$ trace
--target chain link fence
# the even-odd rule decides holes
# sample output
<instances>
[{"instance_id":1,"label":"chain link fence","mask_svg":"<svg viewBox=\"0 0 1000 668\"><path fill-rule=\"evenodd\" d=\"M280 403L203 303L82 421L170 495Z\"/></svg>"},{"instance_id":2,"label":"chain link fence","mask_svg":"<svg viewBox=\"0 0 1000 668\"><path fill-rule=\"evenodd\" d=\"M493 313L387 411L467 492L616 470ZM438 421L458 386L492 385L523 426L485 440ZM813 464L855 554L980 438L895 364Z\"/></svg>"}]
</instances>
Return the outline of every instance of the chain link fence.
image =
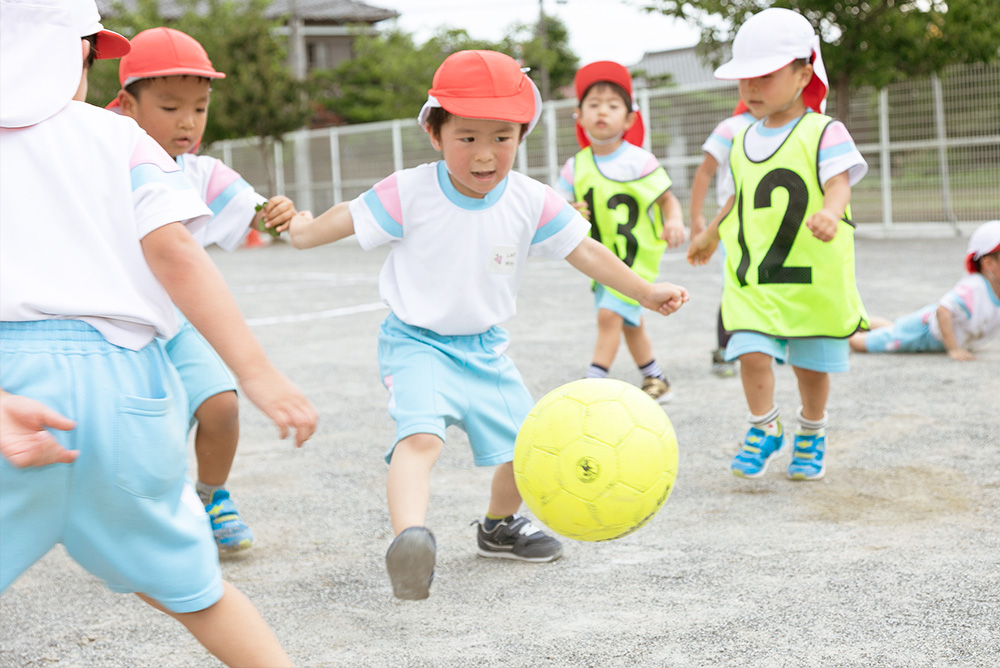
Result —
<instances>
[{"instance_id":1,"label":"chain link fence","mask_svg":"<svg viewBox=\"0 0 1000 668\"><path fill-rule=\"evenodd\" d=\"M868 176L852 190L852 208L857 224L870 225L973 224L1000 217L1000 64L955 66L935 77L896 84L881 90L853 90L846 124L870 166ZM205 152L220 158L243 175L261 194L286 193L300 208L320 212L342 200L355 197L392 172L440 158L413 118L368 124L299 131L274 144L253 139L216 142ZM732 82L713 82L703 85L639 90L635 91L647 125L646 148L657 156L674 182L673 190L687 210L692 175L702 160L701 145L718 122L730 114L739 94ZM563 162L578 150L574 132L573 99L546 103L538 126L521 146L515 169L547 183L553 183ZM714 211L714 193L706 197L706 217ZM831 98L828 109L835 108L836 100Z\"/></svg>"}]
</instances>

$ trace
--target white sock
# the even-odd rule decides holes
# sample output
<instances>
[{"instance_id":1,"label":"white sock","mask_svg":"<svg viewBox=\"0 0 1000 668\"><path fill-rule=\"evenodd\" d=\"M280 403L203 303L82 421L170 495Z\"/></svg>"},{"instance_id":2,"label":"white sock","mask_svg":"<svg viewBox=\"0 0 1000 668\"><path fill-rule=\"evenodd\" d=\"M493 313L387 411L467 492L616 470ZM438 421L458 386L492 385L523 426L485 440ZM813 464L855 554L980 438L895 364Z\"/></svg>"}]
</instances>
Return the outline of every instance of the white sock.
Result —
<instances>
[{"instance_id":1,"label":"white sock","mask_svg":"<svg viewBox=\"0 0 1000 668\"><path fill-rule=\"evenodd\" d=\"M758 416L751 413L748 418L751 425L762 430L769 435L777 435L779 432L779 412L777 407L773 407L770 411L763 415Z\"/></svg>"},{"instance_id":2,"label":"white sock","mask_svg":"<svg viewBox=\"0 0 1000 668\"><path fill-rule=\"evenodd\" d=\"M802 435L814 435L822 432L826 428L828 421L828 414L825 410L820 420L809 420L803 417L802 412L802 407L800 406L797 412L797 420L800 426L798 433Z\"/></svg>"}]
</instances>

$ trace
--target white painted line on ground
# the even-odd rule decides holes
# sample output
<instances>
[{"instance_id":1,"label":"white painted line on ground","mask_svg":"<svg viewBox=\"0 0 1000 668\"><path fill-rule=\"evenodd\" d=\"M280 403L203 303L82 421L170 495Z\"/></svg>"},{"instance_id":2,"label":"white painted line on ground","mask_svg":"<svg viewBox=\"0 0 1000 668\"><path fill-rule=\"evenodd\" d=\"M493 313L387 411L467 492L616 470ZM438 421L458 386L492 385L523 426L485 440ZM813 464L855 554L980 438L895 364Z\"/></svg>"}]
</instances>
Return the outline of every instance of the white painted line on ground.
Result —
<instances>
[{"instance_id":1,"label":"white painted line on ground","mask_svg":"<svg viewBox=\"0 0 1000 668\"><path fill-rule=\"evenodd\" d=\"M345 316L384 309L388 309L387 305L381 302L377 302L349 307L330 309L315 312L266 317L249 318L245 321L251 326L262 326L315 320Z\"/></svg>"}]
</instances>

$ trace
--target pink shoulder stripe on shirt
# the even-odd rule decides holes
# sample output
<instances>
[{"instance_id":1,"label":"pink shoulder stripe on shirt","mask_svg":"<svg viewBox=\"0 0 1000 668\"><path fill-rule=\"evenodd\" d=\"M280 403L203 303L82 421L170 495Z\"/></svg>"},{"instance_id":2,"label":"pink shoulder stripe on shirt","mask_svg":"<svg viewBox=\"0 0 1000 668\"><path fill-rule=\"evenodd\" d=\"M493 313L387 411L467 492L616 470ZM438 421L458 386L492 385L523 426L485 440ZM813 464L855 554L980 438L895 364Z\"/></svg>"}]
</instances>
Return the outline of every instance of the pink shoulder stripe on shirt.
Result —
<instances>
[{"instance_id":1,"label":"pink shoulder stripe on shirt","mask_svg":"<svg viewBox=\"0 0 1000 668\"><path fill-rule=\"evenodd\" d=\"M639 178L645 177L658 169L660 165L658 161L654 155L650 154L647 163L642 167L641 172Z\"/></svg>"},{"instance_id":2,"label":"pink shoulder stripe on shirt","mask_svg":"<svg viewBox=\"0 0 1000 668\"><path fill-rule=\"evenodd\" d=\"M403 221L402 211L397 178L397 174L392 174L373 186L373 189L386 212L396 223L402 225Z\"/></svg>"},{"instance_id":3,"label":"pink shoulder stripe on shirt","mask_svg":"<svg viewBox=\"0 0 1000 668\"><path fill-rule=\"evenodd\" d=\"M147 135L142 135L137 143L132 155L130 163L130 170L140 164L153 164L160 168L165 172L172 172L181 170L179 166L152 138Z\"/></svg>"},{"instance_id":4,"label":"pink shoulder stripe on shirt","mask_svg":"<svg viewBox=\"0 0 1000 668\"><path fill-rule=\"evenodd\" d=\"M567 204L566 200L559 196L555 191L550 188L545 188L545 200L539 221L538 228L542 227L553 220L562 210Z\"/></svg>"},{"instance_id":5,"label":"pink shoulder stripe on shirt","mask_svg":"<svg viewBox=\"0 0 1000 668\"><path fill-rule=\"evenodd\" d=\"M966 311L970 314L974 313L975 295L970 285L958 285L954 291L956 295L964 305Z\"/></svg>"},{"instance_id":6,"label":"pink shoulder stripe on shirt","mask_svg":"<svg viewBox=\"0 0 1000 668\"><path fill-rule=\"evenodd\" d=\"M575 163L573 158L565 162L560 172L560 176L570 185L574 185L574 175Z\"/></svg>"},{"instance_id":7,"label":"pink shoulder stripe on shirt","mask_svg":"<svg viewBox=\"0 0 1000 668\"><path fill-rule=\"evenodd\" d=\"M822 137L819 148L821 150L844 143L853 141L845 126L839 122L833 122L827 128Z\"/></svg>"},{"instance_id":8,"label":"pink shoulder stripe on shirt","mask_svg":"<svg viewBox=\"0 0 1000 668\"><path fill-rule=\"evenodd\" d=\"M206 195L206 203L211 204L216 198L221 193L234 182L241 178L237 172L220 161L215 164L209 180Z\"/></svg>"}]
</instances>

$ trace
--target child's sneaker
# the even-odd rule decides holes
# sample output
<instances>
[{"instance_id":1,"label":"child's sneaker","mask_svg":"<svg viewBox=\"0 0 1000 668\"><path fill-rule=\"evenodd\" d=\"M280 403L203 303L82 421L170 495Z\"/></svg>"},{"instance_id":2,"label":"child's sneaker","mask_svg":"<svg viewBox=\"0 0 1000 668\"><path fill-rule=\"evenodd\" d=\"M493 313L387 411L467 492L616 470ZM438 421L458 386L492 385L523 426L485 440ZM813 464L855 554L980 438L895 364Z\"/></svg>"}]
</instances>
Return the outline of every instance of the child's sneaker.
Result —
<instances>
[{"instance_id":1,"label":"child's sneaker","mask_svg":"<svg viewBox=\"0 0 1000 668\"><path fill-rule=\"evenodd\" d=\"M808 435L796 433L794 437L794 446L791 463L788 468L788 477L793 480L817 480L823 477L825 473L825 458L826 436L824 429L815 434Z\"/></svg>"},{"instance_id":2,"label":"child's sneaker","mask_svg":"<svg viewBox=\"0 0 1000 668\"><path fill-rule=\"evenodd\" d=\"M661 378L646 376L642 382L641 389L654 400L661 404L668 403L673 397L669 382L665 377Z\"/></svg>"},{"instance_id":3,"label":"child's sneaker","mask_svg":"<svg viewBox=\"0 0 1000 668\"><path fill-rule=\"evenodd\" d=\"M234 552L248 549L252 546L254 539L253 532L242 519L234 503L230 498L228 491L224 489L218 489L213 492L209 502L204 506L210 519L214 537L221 552Z\"/></svg>"},{"instance_id":4,"label":"child's sneaker","mask_svg":"<svg viewBox=\"0 0 1000 668\"><path fill-rule=\"evenodd\" d=\"M777 435L771 435L756 427L751 427L747 433L741 449L731 462L731 470L734 475L746 478L757 478L765 473L769 460L780 451L783 445L783 429L780 420L777 423L778 431Z\"/></svg>"},{"instance_id":5,"label":"child's sneaker","mask_svg":"<svg viewBox=\"0 0 1000 668\"><path fill-rule=\"evenodd\" d=\"M477 529L478 555L485 557L503 558L534 562L550 562L562 557L562 546L558 540L533 527L527 519L516 514L499 521L492 531L487 531L482 522L476 521Z\"/></svg>"},{"instance_id":6,"label":"child's sneaker","mask_svg":"<svg viewBox=\"0 0 1000 668\"><path fill-rule=\"evenodd\" d=\"M428 598L431 584L434 578L434 571L436 560L436 541L428 528L418 526L405 529L393 541L386 552L386 566L392 584L394 595L398 598L408 600L420 600Z\"/></svg>"},{"instance_id":7,"label":"child's sneaker","mask_svg":"<svg viewBox=\"0 0 1000 668\"><path fill-rule=\"evenodd\" d=\"M735 376L737 372L735 362L726 362L724 355L724 349L720 348L714 351L712 355L712 365L711 369L713 374L721 378L731 377Z\"/></svg>"}]
</instances>

